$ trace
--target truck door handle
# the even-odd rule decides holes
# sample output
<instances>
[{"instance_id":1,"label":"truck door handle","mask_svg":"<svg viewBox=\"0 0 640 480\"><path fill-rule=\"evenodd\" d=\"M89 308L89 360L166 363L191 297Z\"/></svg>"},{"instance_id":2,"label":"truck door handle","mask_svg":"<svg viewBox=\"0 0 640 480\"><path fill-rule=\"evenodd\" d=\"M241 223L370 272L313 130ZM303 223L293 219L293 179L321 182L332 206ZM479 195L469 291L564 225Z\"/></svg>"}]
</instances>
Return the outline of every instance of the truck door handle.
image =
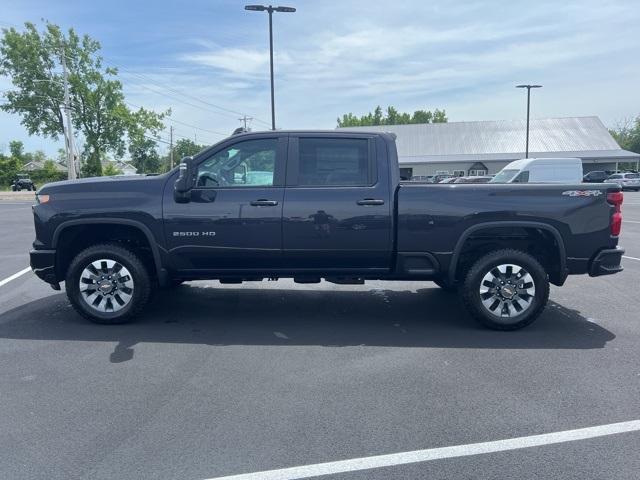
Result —
<instances>
[{"instance_id":1,"label":"truck door handle","mask_svg":"<svg viewBox=\"0 0 640 480\"><path fill-rule=\"evenodd\" d=\"M252 206L274 206L278 205L278 201L273 200L259 199L260 200L251 201L250 204Z\"/></svg>"},{"instance_id":2,"label":"truck door handle","mask_svg":"<svg viewBox=\"0 0 640 480\"><path fill-rule=\"evenodd\" d=\"M365 198L367 199L358 200L357 203L359 205L365 205L363 206L372 205L384 205L384 201L385 200Z\"/></svg>"}]
</instances>

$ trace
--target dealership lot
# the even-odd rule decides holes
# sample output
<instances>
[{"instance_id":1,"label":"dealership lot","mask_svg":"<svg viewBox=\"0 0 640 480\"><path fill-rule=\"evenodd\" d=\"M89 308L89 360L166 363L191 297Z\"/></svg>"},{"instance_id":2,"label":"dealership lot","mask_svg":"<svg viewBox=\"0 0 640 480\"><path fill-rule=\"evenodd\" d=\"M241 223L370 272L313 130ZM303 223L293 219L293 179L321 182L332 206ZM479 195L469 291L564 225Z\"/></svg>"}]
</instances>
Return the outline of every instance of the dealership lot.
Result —
<instances>
[{"instance_id":1,"label":"dealership lot","mask_svg":"<svg viewBox=\"0 0 640 480\"><path fill-rule=\"evenodd\" d=\"M107 327L88 323L73 312L63 292L55 292L29 272L0 286L0 470L2 478L109 478L200 479L387 454L492 441L639 420L640 407L640 192L625 192L622 246L626 249L625 272L608 278L571 277L563 288L552 288L550 305L537 322L520 332L494 332L477 327L453 295L441 291L430 282L371 282L364 286L300 285L287 281L220 286L217 282L196 282L157 296L150 308L135 324ZM327 478L361 479L418 478L635 478L640 470L640 432L633 431L584 440L409 464L388 464L381 468L334 474ZM0 283L28 266L28 250L34 236L29 203L15 201L0 202Z\"/></svg>"}]
</instances>

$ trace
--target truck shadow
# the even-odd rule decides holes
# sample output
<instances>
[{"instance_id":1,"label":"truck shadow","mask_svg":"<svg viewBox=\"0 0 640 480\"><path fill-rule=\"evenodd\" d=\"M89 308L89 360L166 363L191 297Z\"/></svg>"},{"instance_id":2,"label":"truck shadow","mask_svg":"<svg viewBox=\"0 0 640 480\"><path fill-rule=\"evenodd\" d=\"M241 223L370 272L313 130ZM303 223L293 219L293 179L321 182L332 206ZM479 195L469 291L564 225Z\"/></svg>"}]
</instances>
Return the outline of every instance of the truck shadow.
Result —
<instances>
[{"instance_id":1,"label":"truck shadow","mask_svg":"<svg viewBox=\"0 0 640 480\"><path fill-rule=\"evenodd\" d=\"M31 302L0 315L0 338L47 340L64 340L118 342L110 361L121 362L133 359L135 344L144 342L202 344L216 346L239 345L258 345L293 346L311 345L330 347L357 346L421 347L428 348L549 349L601 349L616 336L603 327L586 319L577 311L552 302L533 325L517 332L498 332L485 329L474 322L459 303L457 295L444 292L437 288L426 288L415 291L404 291L364 288L356 290L224 288L220 289L196 285L186 285L175 290L158 294L145 313L132 324L107 326L92 324L76 314L63 294L57 294Z\"/></svg>"}]
</instances>

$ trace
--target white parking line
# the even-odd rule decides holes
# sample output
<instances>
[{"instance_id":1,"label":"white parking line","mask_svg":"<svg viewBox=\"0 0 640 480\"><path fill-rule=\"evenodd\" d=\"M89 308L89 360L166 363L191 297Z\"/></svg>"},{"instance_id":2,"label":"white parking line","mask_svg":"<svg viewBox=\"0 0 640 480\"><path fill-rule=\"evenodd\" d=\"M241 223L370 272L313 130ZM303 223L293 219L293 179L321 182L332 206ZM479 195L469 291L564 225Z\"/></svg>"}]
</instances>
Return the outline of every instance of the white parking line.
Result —
<instances>
[{"instance_id":1,"label":"white parking line","mask_svg":"<svg viewBox=\"0 0 640 480\"><path fill-rule=\"evenodd\" d=\"M640 258L628 256L622 256L622 258L629 259L633 260L640 261Z\"/></svg>"},{"instance_id":2,"label":"white parking line","mask_svg":"<svg viewBox=\"0 0 640 480\"><path fill-rule=\"evenodd\" d=\"M624 220L623 218L623 222L626 223L633 223L640 224L640 221L628 220Z\"/></svg>"},{"instance_id":3,"label":"white parking line","mask_svg":"<svg viewBox=\"0 0 640 480\"><path fill-rule=\"evenodd\" d=\"M505 451L575 441L640 430L640 420L624 422L597 426L579 429L494 441L389 454L366 457L266 471L212 478L207 480L291 480L385 467L452 458Z\"/></svg>"},{"instance_id":4,"label":"white parking line","mask_svg":"<svg viewBox=\"0 0 640 480\"><path fill-rule=\"evenodd\" d=\"M31 267L28 267L0 281L0 287L1 287L13 280L31 271Z\"/></svg>"}]
</instances>

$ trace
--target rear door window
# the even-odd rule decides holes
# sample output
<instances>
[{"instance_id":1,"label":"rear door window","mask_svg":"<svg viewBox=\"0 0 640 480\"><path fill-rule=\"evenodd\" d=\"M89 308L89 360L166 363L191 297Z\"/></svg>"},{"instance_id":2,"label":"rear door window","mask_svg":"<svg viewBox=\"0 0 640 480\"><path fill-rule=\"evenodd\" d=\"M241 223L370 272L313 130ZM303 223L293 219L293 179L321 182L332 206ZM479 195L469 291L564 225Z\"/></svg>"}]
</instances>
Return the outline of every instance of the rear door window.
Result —
<instances>
[{"instance_id":1,"label":"rear door window","mask_svg":"<svg viewBox=\"0 0 640 480\"><path fill-rule=\"evenodd\" d=\"M375 183L375 175L369 140L365 138L332 138L328 137L310 138L300 137L298 145L299 150L298 175L298 186L367 186Z\"/></svg>"}]
</instances>

